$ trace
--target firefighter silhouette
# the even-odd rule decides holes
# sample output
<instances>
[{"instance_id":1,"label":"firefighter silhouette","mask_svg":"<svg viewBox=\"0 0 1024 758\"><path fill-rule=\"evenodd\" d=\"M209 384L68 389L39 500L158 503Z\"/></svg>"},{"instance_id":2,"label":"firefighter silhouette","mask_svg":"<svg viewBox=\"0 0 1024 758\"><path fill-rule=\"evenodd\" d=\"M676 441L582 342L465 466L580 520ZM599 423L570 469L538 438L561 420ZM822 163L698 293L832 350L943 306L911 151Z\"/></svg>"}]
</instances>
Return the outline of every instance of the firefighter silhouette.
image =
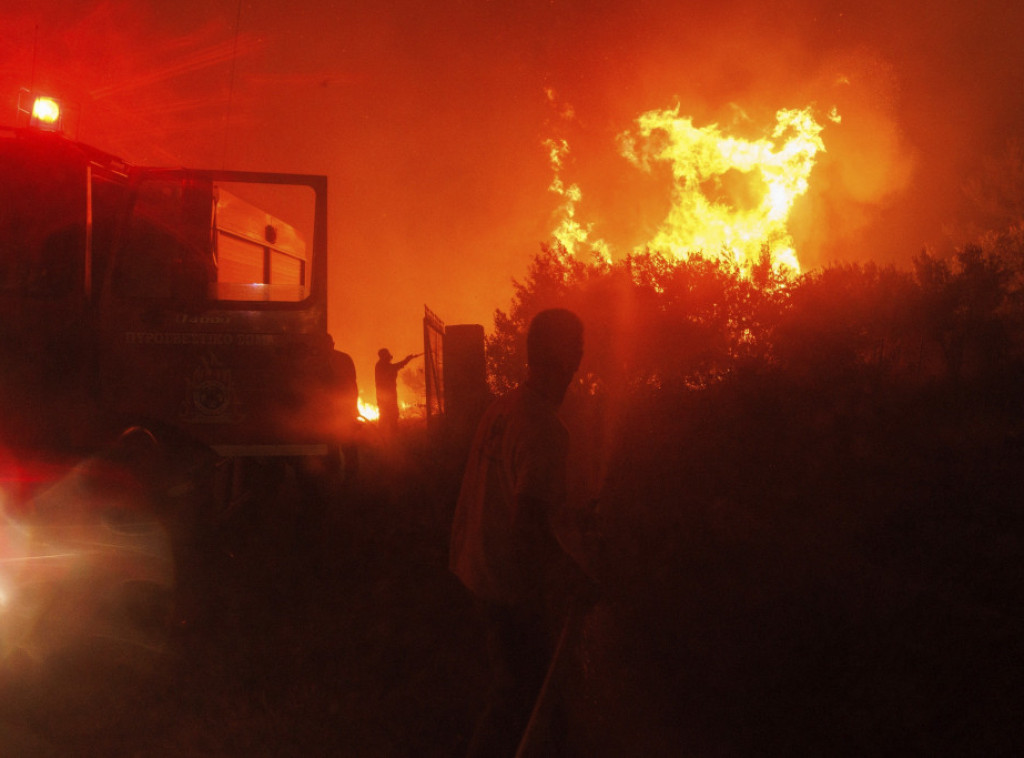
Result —
<instances>
[{"instance_id":1,"label":"firefighter silhouette","mask_svg":"<svg viewBox=\"0 0 1024 758\"><path fill-rule=\"evenodd\" d=\"M393 356L387 348L383 348L378 351L379 359L375 366L375 380L376 400L380 415L379 426L382 432L387 435L392 435L397 431L399 412L397 393L397 380L398 372L412 360L422 354L410 354L397 363L392 361Z\"/></svg>"}]
</instances>

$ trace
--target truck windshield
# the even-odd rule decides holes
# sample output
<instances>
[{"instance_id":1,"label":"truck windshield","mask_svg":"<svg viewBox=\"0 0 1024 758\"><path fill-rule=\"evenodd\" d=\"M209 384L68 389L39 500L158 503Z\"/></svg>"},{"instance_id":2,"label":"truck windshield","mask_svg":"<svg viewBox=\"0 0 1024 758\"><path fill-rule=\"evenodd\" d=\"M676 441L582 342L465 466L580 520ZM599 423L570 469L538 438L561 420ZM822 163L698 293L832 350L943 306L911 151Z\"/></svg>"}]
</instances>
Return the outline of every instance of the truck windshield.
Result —
<instances>
[{"instance_id":1,"label":"truck windshield","mask_svg":"<svg viewBox=\"0 0 1024 758\"><path fill-rule=\"evenodd\" d=\"M306 240L312 229L316 196L308 187L221 182L172 175L145 178L138 183L122 250L117 259L113 278L114 292L123 297L189 300L193 301L298 302L309 296L311 268Z\"/></svg>"}]
</instances>

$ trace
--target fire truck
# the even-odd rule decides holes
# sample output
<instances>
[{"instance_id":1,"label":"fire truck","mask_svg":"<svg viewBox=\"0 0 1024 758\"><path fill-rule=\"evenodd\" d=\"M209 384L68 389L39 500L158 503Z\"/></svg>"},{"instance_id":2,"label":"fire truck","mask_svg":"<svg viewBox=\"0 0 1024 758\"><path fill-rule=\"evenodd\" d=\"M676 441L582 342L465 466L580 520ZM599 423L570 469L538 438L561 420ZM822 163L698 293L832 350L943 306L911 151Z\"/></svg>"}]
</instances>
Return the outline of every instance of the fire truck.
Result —
<instances>
[{"instance_id":1,"label":"fire truck","mask_svg":"<svg viewBox=\"0 0 1024 758\"><path fill-rule=\"evenodd\" d=\"M355 377L331 377L332 342L327 331L327 181L325 176L136 166L63 135L58 103L37 98L25 125L0 129L0 458L11 460L60 454L83 456L125 437L126 429L150 439L156 447L189 446L207 451L229 475L236 495L244 461L315 459L336 451L353 430L358 413Z\"/></svg>"}]
</instances>

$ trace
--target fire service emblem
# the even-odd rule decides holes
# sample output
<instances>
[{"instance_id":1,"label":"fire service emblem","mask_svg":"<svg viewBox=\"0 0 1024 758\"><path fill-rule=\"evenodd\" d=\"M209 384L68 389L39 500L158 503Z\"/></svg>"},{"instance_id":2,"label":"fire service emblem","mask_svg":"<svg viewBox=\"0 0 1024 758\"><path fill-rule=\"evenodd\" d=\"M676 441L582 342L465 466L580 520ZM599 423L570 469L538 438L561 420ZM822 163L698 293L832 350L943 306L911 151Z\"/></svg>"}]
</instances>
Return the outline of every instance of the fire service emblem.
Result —
<instances>
[{"instance_id":1,"label":"fire service emblem","mask_svg":"<svg viewBox=\"0 0 1024 758\"><path fill-rule=\"evenodd\" d=\"M202 359L200 364L193 372L187 383L186 397L182 404L179 416L183 421L194 423L234 423L240 421L242 417L231 369L227 367L211 353Z\"/></svg>"}]
</instances>

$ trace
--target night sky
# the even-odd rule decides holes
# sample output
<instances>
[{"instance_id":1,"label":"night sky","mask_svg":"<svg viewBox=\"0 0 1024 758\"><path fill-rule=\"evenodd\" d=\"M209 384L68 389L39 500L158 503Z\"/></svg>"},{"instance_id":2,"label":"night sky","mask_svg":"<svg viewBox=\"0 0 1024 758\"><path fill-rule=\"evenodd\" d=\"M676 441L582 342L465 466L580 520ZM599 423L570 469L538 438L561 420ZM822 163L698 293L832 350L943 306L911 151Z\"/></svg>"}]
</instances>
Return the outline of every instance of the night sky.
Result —
<instances>
[{"instance_id":1,"label":"night sky","mask_svg":"<svg viewBox=\"0 0 1024 758\"><path fill-rule=\"evenodd\" d=\"M676 107L695 121L746 135L770 129L778 108L837 109L843 120L821 132L826 147L790 220L798 255L805 269L845 259L907 262L925 246L940 252L961 239L973 216L962 189L985 159L998 159L1024 126L1024 10L1015 2L681 2L677 0L388 1L154 0L29 0L0 12L0 122L14 123L18 88L47 89L75 106L76 138L143 164L327 174L330 194L331 332L356 361L364 396L372 400L372 362L383 345L399 356L420 350L420 320L425 303L449 323L492 323L492 310L509 306L511 286L558 223L561 199L549 189L554 175L545 141L564 138L570 148L560 175L583 191L576 215L620 255L649 239L669 203L663 176L642 173L620 155L616 141L644 111Z\"/></svg>"}]
</instances>

